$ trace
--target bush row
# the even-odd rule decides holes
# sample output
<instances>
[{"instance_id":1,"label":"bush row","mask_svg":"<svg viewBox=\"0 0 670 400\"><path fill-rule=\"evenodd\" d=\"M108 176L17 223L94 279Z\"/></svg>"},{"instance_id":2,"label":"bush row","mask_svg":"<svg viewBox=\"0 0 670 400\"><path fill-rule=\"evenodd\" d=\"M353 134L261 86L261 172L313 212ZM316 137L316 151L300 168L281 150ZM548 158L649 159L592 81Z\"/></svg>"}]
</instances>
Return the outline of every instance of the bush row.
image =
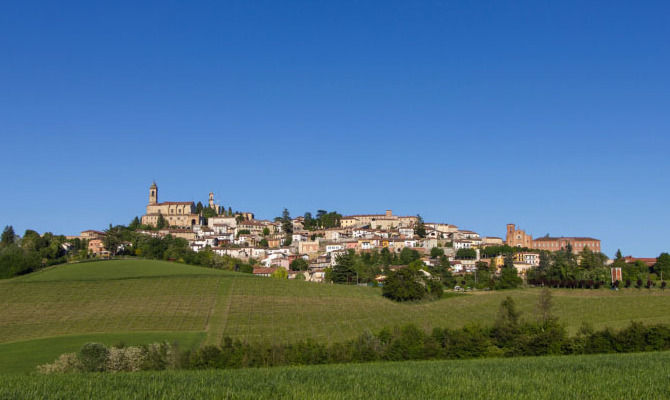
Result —
<instances>
[{"instance_id":1,"label":"bush row","mask_svg":"<svg viewBox=\"0 0 670 400\"><path fill-rule=\"evenodd\" d=\"M79 353L64 354L53 363L38 367L41 373L104 371L110 372L171 369L217 369L361 362L442 359L459 359L488 357L615 353L670 350L670 327L663 325L645 325L635 322L625 329L616 332L610 329L595 331L584 325L574 337L568 337L563 327L553 319L542 323L530 322L516 323L512 320L498 321L494 327L486 328L472 325L460 329L436 328L429 333L413 325L384 329L376 333L365 332L352 341L329 344L312 340L306 340L284 344L272 344L250 343L225 338L221 346L205 346L193 351L179 351L178 346L165 343L159 343L146 346L119 348L108 348L100 344L86 344Z\"/></svg>"}]
</instances>

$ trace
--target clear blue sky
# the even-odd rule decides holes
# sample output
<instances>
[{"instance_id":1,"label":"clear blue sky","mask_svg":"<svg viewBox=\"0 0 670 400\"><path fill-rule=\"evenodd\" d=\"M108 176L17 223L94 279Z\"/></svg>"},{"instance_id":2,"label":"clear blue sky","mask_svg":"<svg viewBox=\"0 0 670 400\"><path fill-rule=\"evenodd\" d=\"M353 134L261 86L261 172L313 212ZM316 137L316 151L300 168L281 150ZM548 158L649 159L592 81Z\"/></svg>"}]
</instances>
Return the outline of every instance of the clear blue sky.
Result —
<instances>
[{"instance_id":1,"label":"clear blue sky","mask_svg":"<svg viewBox=\"0 0 670 400\"><path fill-rule=\"evenodd\" d=\"M156 179L161 200L205 200L212 190L220 203L267 219L279 215L285 206L295 215L321 208L348 214L392 210L398 214L420 214L428 221L444 221L488 235L503 236L506 222L515 222L534 235L586 235L602 238L604 251L611 257L618 247L626 254L653 256L670 249L670 156L670 3L630 1L490 2L243 1L235 2L75 2L19 1L0 4L0 132L5 181L0 199L0 224L68 234L128 221L144 212L149 184Z\"/></svg>"}]
</instances>

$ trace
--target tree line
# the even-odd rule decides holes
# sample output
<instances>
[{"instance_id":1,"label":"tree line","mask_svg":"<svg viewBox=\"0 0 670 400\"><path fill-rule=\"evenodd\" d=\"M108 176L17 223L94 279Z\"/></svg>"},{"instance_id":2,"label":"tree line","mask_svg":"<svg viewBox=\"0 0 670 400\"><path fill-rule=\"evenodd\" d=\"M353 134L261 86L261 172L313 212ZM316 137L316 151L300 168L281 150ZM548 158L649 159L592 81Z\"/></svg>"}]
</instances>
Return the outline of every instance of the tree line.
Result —
<instances>
[{"instance_id":1,"label":"tree line","mask_svg":"<svg viewBox=\"0 0 670 400\"><path fill-rule=\"evenodd\" d=\"M87 251L87 241L78 239L68 240L62 235L55 235L49 232L42 235L33 230L27 229L23 236L17 236L12 226L5 226L0 239L0 280L33 272L45 267L66 262L68 259L86 257ZM69 242L69 256L65 246Z\"/></svg>"},{"instance_id":2,"label":"tree line","mask_svg":"<svg viewBox=\"0 0 670 400\"><path fill-rule=\"evenodd\" d=\"M331 268L326 269L326 280L338 284L366 284L377 285L375 278L379 275L385 276L383 283L383 292L386 297L398 301L410 301L441 298L438 287L452 289L457 285L465 285L478 288L501 289L515 288L522 284L522 280L518 275L511 258L507 259L500 274L496 274L496 267L484 262L476 262L476 272L459 276L452 275L452 267L443 249L438 247L431 249L432 265L428 265L421 260L421 255L416 249L404 248L397 254L384 247L381 251L373 250L369 252L359 253L349 250L337 257L335 265ZM420 270L427 271L431 275L422 274Z\"/></svg>"},{"instance_id":3,"label":"tree line","mask_svg":"<svg viewBox=\"0 0 670 400\"><path fill-rule=\"evenodd\" d=\"M53 363L40 367L41 372L105 371L109 372L166 369L218 369L363 362L386 361L457 359L477 358L638 352L670 350L670 327L662 324L648 325L633 321L627 328L617 331L607 328L595 330L585 323L573 337L568 335L565 328L552 313L552 300L549 290L544 290L539 297L534 317L523 319L513 299L508 297L501 302L497 318L492 326L468 325L459 329L437 327L428 333L412 324L391 328L385 328L377 332L365 331L353 340L331 343L309 339L288 343L254 343L225 337L220 345L209 345L194 349L181 350L178 346L165 343L134 347L122 352L125 346L108 347L98 344L87 344L77 353L63 355Z\"/></svg>"},{"instance_id":4,"label":"tree line","mask_svg":"<svg viewBox=\"0 0 670 400\"><path fill-rule=\"evenodd\" d=\"M209 248L196 252L191 249L187 240L169 235L162 237L155 237L137 232L140 227L133 221L129 226L117 225L106 228L103 243L113 256L134 256L148 259L167 260L213 268L252 273L255 260L251 259L247 262L225 255L221 256L215 253ZM88 241L79 238L69 239L62 235L54 235L48 232L42 235L33 230L27 229L22 237L15 234L12 226L6 226L3 231L0 241L0 280L33 272L49 266L74 261L82 261L92 257L88 252Z\"/></svg>"}]
</instances>

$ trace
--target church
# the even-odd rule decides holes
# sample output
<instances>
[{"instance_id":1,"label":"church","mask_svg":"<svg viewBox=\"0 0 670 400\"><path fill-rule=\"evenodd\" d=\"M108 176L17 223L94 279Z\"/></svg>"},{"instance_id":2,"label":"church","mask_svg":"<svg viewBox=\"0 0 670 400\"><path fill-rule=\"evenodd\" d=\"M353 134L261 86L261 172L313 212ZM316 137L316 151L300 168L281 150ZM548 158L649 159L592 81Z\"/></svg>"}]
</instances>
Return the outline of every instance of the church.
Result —
<instances>
[{"instance_id":1,"label":"church","mask_svg":"<svg viewBox=\"0 0 670 400\"><path fill-rule=\"evenodd\" d=\"M169 227L186 228L191 228L196 225L202 225L204 221L203 217L197 213L196 204L192 201L176 201L158 202L158 187L154 181L149 190L149 202L146 208L146 214L142 216L141 223L145 225L157 226L159 215L162 215ZM214 204L214 197L213 193L209 193L209 206L219 214L219 205Z\"/></svg>"}]
</instances>

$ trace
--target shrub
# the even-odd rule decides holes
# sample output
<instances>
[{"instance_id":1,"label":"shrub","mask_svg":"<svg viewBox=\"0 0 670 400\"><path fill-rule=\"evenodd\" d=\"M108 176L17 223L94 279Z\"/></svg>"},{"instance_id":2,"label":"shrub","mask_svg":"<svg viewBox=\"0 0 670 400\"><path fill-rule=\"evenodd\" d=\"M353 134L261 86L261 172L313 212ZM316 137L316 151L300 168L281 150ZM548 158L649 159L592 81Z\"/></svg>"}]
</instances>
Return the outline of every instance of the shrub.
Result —
<instances>
[{"instance_id":1,"label":"shrub","mask_svg":"<svg viewBox=\"0 0 670 400\"><path fill-rule=\"evenodd\" d=\"M122 348L113 347L109 349L109 354L106 365L106 371L113 372L121 372L125 371L130 372L142 370L142 366L146 363L147 354L143 348L135 346Z\"/></svg>"},{"instance_id":2,"label":"shrub","mask_svg":"<svg viewBox=\"0 0 670 400\"><path fill-rule=\"evenodd\" d=\"M98 343L86 343L81 349L78 356L83 371L88 372L97 372L104 371L108 359L109 351L105 345Z\"/></svg>"},{"instance_id":3,"label":"shrub","mask_svg":"<svg viewBox=\"0 0 670 400\"><path fill-rule=\"evenodd\" d=\"M179 358L175 346L173 346L167 342L163 342L159 343L154 343L144 346L143 349L145 352L145 358L141 368L144 370L163 370L175 367Z\"/></svg>"},{"instance_id":4,"label":"shrub","mask_svg":"<svg viewBox=\"0 0 670 400\"><path fill-rule=\"evenodd\" d=\"M38 372L43 374L64 373L81 371L82 369L81 363L76 353L66 353L59 356L53 363L41 365L37 367Z\"/></svg>"},{"instance_id":5,"label":"shrub","mask_svg":"<svg viewBox=\"0 0 670 400\"><path fill-rule=\"evenodd\" d=\"M439 281L433 280L429 280L427 284L427 287L429 294L430 292L430 296L436 299L442 298L444 294L444 289L443 285Z\"/></svg>"}]
</instances>

